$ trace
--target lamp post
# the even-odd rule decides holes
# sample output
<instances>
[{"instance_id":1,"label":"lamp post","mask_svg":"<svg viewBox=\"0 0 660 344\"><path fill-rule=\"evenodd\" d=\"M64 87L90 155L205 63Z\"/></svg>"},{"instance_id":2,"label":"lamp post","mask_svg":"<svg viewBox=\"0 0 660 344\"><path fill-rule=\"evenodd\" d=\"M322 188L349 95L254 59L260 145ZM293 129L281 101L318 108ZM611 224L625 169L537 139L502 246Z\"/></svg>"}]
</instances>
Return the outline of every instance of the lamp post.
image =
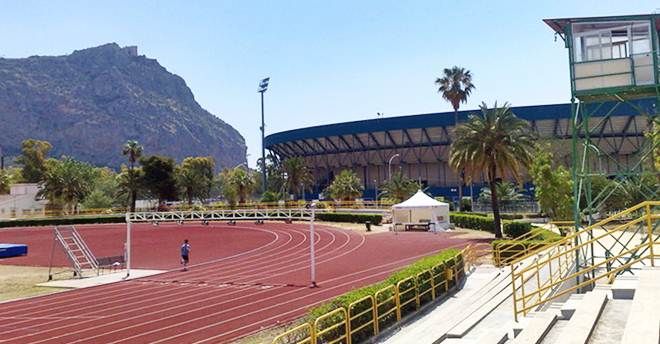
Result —
<instances>
[{"instance_id":1,"label":"lamp post","mask_svg":"<svg viewBox=\"0 0 660 344\"><path fill-rule=\"evenodd\" d=\"M258 92L260 93L261 103L261 128L260 126L261 134L261 143L262 157L261 162L263 181L263 191L267 190L267 181L265 161L265 149L264 142L265 134L264 111L264 93L267 91L269 83L269 77L268 77L261 80L259 84Z\"/></svg>"},{"instance_id":2,"label":"lamp post","mask_svg":"<svg viewBox=\"0 0 660 344\"><path fill-rule=\"evenodd\" d=\"M391 164L393 159L400 156L398 153L390 157L389 161L388 162L388 180L392 179L391 178Z\"/></svg>"}]
</instances>

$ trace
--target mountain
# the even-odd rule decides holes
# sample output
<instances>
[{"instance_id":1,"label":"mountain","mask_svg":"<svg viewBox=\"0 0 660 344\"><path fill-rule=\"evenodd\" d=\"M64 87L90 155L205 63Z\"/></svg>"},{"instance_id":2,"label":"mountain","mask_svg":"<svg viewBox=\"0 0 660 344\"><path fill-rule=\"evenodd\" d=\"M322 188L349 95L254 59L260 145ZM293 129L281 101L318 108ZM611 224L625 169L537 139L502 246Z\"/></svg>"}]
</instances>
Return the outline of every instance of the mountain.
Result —
<instances>
[{"instance_id":1,"label":"mountain","mask_svg":"<svg viewBox=\"0 0 660 344\"><path fill-rule=\"evenodd\" d=\"M130 138L139 141L147 155L156 154L171 156L179 161L188 156L211 156L215 158L217 167L231 167L247 161L245 140L238 131L200 106L182 78L169 72L154 59L139 55L135 46L123 48L114 43L97 47L76 51L66 56L36 56L14 59L0 58L0 145L5 156L19 155L21 142L28 138L47 140L53 144L52 156L66 155L101 166L119 167L126 159L121 154L122 145Z\"/></svg>"}]
</instances>

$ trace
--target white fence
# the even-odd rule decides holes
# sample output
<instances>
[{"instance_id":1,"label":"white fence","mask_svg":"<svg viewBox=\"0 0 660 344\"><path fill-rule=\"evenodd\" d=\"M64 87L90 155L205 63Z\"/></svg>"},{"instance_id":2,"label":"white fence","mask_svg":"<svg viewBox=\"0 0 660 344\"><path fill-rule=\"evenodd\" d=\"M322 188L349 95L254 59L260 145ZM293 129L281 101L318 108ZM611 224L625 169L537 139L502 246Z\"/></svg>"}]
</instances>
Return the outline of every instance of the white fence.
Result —
<instances>
[{"instance_id":1,"label":"white fence","mask_svg":"<svg viewBox=\"0 0 660 344\"><path fill-rule=\"evenodd\" d=\"M197 211L152 212L135 212L126 214L126 221L131 223L140 222L158 222L203 221L225 221L248 220L311 220L313 215L312 209L300 208L294 209L247 209L225 210ZM315 212L321 212L324 210L316 209Z\"/></svg>"}]
</instances>

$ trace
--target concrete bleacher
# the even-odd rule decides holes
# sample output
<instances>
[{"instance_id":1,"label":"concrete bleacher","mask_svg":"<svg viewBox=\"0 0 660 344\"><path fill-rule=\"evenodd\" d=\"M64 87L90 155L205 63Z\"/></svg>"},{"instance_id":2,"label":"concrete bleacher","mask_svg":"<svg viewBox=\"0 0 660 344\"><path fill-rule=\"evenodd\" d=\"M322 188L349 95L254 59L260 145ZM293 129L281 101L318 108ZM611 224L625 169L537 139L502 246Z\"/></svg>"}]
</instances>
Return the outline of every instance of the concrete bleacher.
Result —
<instances>
[{"instance_id":1,"label":"concrete bleacher","mask_svg":"<svg viewBox=\"0 0 660 344\"><path fill-rule=\"evenodd\" d=\"M472 293L462 298L463 306L439 307L421 319L408 325L388 338L380 339L380 343L434 343L447 344L472 343L603 344L617 343L634 344L660 343L660 269L645 267L634 271L634 275L619 275L612 284L599 283L592 290L582 294L574 294L562 301L555 302L514 322L511 310L510 275L501 270L499 275L482 283L479 288L473 288Z\"/></svg>"}]
</instances>

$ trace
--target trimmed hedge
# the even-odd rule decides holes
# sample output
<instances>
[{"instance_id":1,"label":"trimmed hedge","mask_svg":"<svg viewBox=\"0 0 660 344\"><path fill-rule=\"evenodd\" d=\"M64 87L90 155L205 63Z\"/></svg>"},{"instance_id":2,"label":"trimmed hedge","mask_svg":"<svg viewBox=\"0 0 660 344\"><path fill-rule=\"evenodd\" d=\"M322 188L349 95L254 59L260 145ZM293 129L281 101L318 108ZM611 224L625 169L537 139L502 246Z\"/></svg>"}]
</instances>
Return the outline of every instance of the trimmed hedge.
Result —
<instances>
[{"instance_id":1,"label":"trimmed hedge","mask_svg":"<svg viewBox=\"0 0 660 344\"><path fill-rule=\"evenodd\" d=\"M0 221L0 228L17 227L42 226L55 225L91 224L112 223L125 223L125 215L119 215L87 216L76 217L56 218L16 219L18 220L6 220Z\"/></svg>"},{"instance_id":2,"label":"trimmed hedge","mask_svg":"<svg viewBox=\"0 0 660 344\"><path fill-rule=\"evenodd\" d=\"M479 215L473 215L461 213L450 214L450 222L458 227L476 230L486 231L494 233L494 221L492 217L487 217ZM516 237L524 234L528 232L532 229L532 225L528 223L506 220L502 220L503 233L510 236Z\"/></svg>"},{"instance_id":3,"label":"trimmed hedge","mask_svg":"<svg viewBox=\"0 0 660 344\"><path fill-rule=\"evenodd\" d=\"M342 213L327 213L324 212L320 213L316 213L316 219L321 221L334 222L359 223L364 223L368 221L375 225L379 225L382 220L382 215L372 214L364 214Z\"/></svg>"},{"instance_id":4,"label":"trimmed hedge","mask_svg":"<svg viewBox=\"0 0 660 344\"><path fill-rule=\"evenodd\" d=\"M494 226L493 219L483 216L458 213L450 214L450 222L458 227L483 231L494 232Z\"/></svg>"},{"instance_id":5,"label":"trimmed hedge","mask_svg":"<svg viewBox=\"0 0 660 344\"><path fill-rule=\"evenodd\" d=\"M504 235L514 238L525 234L530 232L532 228L531 223L511 221L505 221L503 227L503 231Z\"/></svg>"}]
</instances>

